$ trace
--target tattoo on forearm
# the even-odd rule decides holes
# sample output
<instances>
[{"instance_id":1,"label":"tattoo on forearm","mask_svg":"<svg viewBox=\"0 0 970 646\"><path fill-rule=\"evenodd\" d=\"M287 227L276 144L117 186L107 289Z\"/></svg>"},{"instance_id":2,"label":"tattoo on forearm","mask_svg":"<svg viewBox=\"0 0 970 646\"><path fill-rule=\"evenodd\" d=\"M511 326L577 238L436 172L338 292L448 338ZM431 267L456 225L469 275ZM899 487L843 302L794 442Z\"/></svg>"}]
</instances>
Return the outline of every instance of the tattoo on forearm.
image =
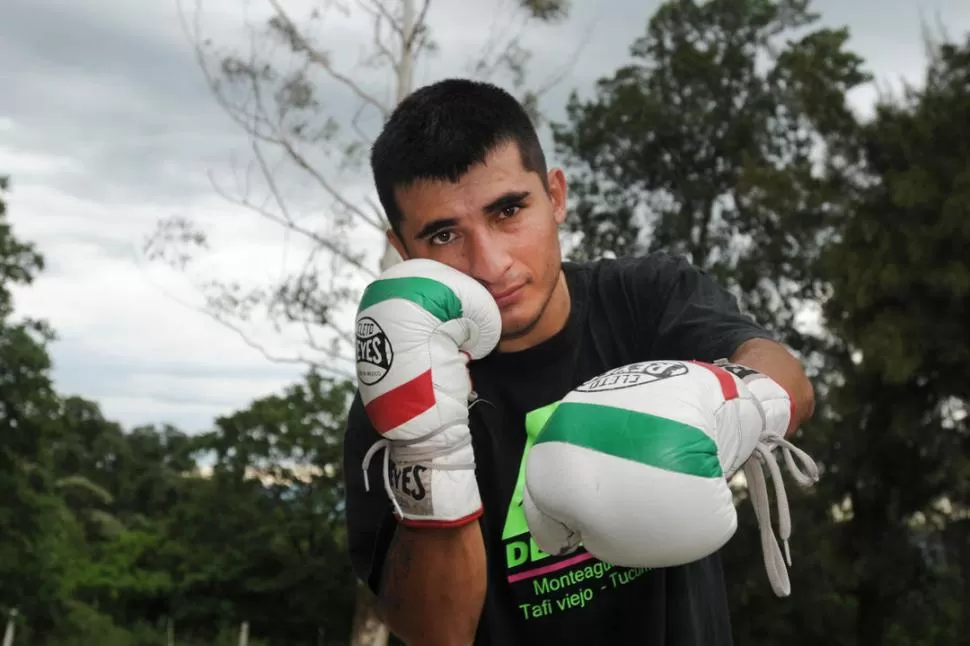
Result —
<instances>
[{"instance_id":1,"label":"tattoo on forearm","mask_svg":"<svg viewBox=\"0 0 970 646\"><path fill-rule=\"evenodd\" d=\"M381 592L381 600L386 609L392 611L397 611L401 609L403 598L399 585L410 576L414 558L412 541L401 531L395 531L387 553L387 559L383 568Z\"/></svg>"}]
</instances>

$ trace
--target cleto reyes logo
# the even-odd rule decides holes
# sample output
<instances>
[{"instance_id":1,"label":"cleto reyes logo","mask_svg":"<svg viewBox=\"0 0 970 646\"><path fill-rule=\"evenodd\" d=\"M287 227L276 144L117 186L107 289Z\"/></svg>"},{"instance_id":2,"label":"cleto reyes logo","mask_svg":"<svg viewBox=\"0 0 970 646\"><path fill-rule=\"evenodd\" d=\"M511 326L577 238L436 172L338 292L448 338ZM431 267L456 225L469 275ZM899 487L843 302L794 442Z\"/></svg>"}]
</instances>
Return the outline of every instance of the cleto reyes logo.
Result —
<instances>
[{"instance_id":1,"label":"cleto reyes logo","mask_svg":"<svg viewBox=\"0 0 970 646\"><path fill-rule=\"evenodd\" d=\"M427 467L422 465L412 465L401 467L391 461L389 473L392 488L411 497L416 502L423 501L427 493L427 486L430 475L427 471Z\"/></svg>"},{"instance_id":2,"label":"cleto reyes logo","mask_svg":"<svg viewBox=\"0 0 970 646\"><path fill-rule=\"evenodd\" d=\"M688 368L682 361L651 361L634 363L611 370L589 380L574 389L579 392L598 392L628 388L683 375L688 373Z\"/></svg>"},{"instance_id":3,"label":"cleto reyes logo","mask_svg":"<svg viewBox=\"0 0 970 646\"><path fill-rule=\"evenodd\" d=\"M369 317L362 317L356 323L356 367L359 380L366 385L373 385L380 381L387 373L392 365L394 356L393 349L387 336L375 320Z\"/></svg>"}]
</instances>

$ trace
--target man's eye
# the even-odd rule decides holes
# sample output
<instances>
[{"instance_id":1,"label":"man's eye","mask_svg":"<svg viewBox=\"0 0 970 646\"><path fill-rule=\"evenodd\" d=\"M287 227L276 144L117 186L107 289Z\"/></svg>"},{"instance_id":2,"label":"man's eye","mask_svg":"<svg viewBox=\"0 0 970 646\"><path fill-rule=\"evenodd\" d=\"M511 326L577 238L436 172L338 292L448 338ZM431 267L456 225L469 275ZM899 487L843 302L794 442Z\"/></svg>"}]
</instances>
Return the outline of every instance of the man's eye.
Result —
<instances>
[{"instance_id":1,"label":"man's eye","mask_svg":"<svg viewBox=\"0 0 970 646\"><path fill-rule=\"evenodd\" d=\"M435 245L441 245L446 244L453 239L454 233L450 231L444 231L436 234L430 238L431 243Z\"/></svg>"},{"instance_id":2,"label":"man's eye","mask_svg":"<svg viewBox=\"0 0 970 646\"><path fill-rule=\"evenodd\" d=\"M508 217L512 217L517 214L522 207L519 205L512 205L504 208L500 211L501 216L508 218Z\"/></svg>"}]
</instances>

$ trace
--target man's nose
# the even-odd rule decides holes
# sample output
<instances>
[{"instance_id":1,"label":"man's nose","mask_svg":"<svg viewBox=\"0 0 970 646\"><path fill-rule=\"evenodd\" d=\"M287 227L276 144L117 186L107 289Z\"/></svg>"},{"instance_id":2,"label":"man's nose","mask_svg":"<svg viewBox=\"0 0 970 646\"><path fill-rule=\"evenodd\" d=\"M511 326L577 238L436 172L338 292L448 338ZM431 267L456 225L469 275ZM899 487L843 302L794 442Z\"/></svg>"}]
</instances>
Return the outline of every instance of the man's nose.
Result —
<instances>
[{"instance_id":1,"label":"man's nose","mask_svg":"<svg viewBox=\"0 0 970 646\"><path fill-rule=\"evenodd\" d=\"M512 257L498 239L489 231L482 231L473 236L469 256L470 272L473 277L486 284L500 284L511 266L513 261Z\"/></svg>"}]
</instances>

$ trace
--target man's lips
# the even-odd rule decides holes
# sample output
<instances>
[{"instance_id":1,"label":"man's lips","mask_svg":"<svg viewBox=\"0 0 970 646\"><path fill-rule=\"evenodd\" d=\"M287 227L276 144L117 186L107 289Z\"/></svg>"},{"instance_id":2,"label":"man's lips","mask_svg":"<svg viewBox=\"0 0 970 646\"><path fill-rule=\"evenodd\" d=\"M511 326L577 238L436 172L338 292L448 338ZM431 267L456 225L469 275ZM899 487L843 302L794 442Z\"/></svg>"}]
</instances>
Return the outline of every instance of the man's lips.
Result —
<instances>
[{"instance_id":1,"label":"man's lips","mask_svg":"<svg viewBox=\"0 0 970 646\"><path fill-rule=\"evenodd\" d=\"M499 306L507 304L516 298L519 294L524 286L525 285L519 285L497 293L492 293L494 299Z\"/></svg>"}]
</instances>

